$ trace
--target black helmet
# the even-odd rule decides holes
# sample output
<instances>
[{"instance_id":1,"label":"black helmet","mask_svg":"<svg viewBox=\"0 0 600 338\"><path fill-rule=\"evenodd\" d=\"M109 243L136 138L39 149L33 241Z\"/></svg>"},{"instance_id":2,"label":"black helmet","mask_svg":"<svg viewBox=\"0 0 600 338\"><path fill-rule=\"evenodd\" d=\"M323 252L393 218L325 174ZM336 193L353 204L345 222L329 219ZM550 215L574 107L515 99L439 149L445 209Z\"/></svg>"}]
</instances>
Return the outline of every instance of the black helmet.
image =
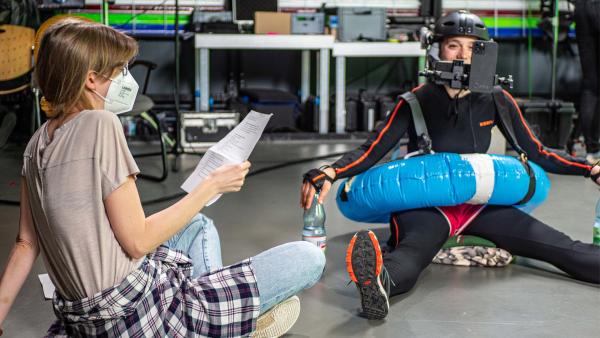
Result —
<instances>
[{"instance_id":1,"label":"black helmet","mask_svg":"<svg viewBox=\"0 0 600 338\"><path fill-rule=\"evenodd\" d=\"M438 42L449 36L469 36L477 38L479 40L489 40L489 34L482 20L477 16L465 10L458 10L460 11L450 13L440 18L435 24L433 35L434 41Z\"/></svg>"}]
</instances>

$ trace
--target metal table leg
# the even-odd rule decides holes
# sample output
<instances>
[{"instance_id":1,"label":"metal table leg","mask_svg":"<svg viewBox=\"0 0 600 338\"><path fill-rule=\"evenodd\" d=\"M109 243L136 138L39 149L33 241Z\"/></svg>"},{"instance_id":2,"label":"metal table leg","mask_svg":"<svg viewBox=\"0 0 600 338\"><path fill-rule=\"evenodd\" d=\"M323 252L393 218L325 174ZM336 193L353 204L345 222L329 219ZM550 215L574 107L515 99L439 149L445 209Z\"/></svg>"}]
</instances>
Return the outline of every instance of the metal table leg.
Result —
<instances>
[{"instance_id":1,"label":"metal table leg","mask_svg":"<svg viewBox=\"0 0 600 338\"><path fill-rule=\"evenodd\" d=\"M201 48L200 51L200 110L205 112L209 110L209 98L210 94L209 83L209 49L205 48Z\"/></svg>"},{"instance_id":2,"label":"metal table leg","mask_svg":"<svg viewBox=\"0 0 600 338\"><path fill-rule=\"evenodd\" d=\"M310 93L310 50L302 50L302 60L301 83L301 102L304 103L307 99Z\"/></svg>"},{"instance_id":3,"label":"metal table leg","mask_svg":"<svg viewBox=\"0 0 600 338\"><path fill-rule=\"evenodd\" d=\"M200 70L200 50L197 48L195 48L195 64L194 62L195 68L195 78L194 99L194 110L196 111L200 111L200 81L201 83L200 77L201 79Z\"/></svg>"},{"instance_id":4,"label":"metal table leg","mask_svg":"<svg viewBox=\"0 0 600 338\"><path fill-rule=\"evenodd\" d=\"M319 109L320 107L319 122L319 134L325 134L328 132L329 118L329 49L320 49L320 55L319 80L320 84L319 89L320 102Z\"/></svg>"},{"instance_id":5,"label":"metal table leg","mask_svg":"<svg viewBox=\"0 0 600 338\"><path fill-rule=\"evenodd\" d=\"M345 133L346 124L345 117L346 113L345 108L345 80L346 60L344 56L336 56L336 79L335 83L336 89L336 133Z\"/></svg>"}]
</instances>

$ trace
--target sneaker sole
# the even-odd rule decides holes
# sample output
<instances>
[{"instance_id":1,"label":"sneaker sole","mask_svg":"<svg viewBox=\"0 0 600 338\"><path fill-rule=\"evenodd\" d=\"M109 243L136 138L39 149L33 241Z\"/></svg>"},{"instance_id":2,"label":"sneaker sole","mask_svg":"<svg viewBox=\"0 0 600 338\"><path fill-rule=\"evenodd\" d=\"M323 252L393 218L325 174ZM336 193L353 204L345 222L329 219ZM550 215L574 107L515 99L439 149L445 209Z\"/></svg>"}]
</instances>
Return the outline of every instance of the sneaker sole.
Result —
<instances>
[{"instance_id":1,"label":"sneaker sole","mask_svg":"<svg viewBox=\"0 0 600 338\"><path fill-rule=\"evenodd\" d=\"M268 338L279 337L288 332L293 326L299 317L300 311L300 302L298 296L293 296L274 306L274 307L258 318L256 331L250 336L254 338Z\"/></svg>"},{"instance_id":2,"label":"sneaker sole","mask_svg":"<svg viewBox=\"0 0 600 338\"><path fill-rule=\"evenodd\" d=\"M362 315L368 319L382 319L387 316L389 308L389 303L388 298L379 277L383 263L381 250L377 239L374 233L370 231L360 231L354 235L348 246L346 254L346 262L347 270L352 281L356 284L361 296Z\"/></svg>"}]
</instances>

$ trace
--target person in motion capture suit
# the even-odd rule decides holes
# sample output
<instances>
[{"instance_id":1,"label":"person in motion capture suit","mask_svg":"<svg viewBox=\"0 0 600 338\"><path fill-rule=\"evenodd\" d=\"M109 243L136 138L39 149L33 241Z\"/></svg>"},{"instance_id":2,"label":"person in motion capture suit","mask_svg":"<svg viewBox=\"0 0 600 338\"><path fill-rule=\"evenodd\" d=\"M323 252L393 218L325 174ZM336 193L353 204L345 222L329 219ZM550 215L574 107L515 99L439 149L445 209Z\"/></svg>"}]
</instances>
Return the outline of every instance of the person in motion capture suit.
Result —
<instances>
[{"instance_id":1,"label":"person in motion capture suit","mask_svg":"<svg viewBox=\"0 0 600 338\"><path fill-rule=\"evenodd\" d=\"M429 264L449 237L459 234L478 236L494 243L512 254L537 259L551 263L577 280L600 284L600 247L576 241L513 206L463 204L449 207L413 209L394 213L390 216L390 237L383 251L372 231L358 231L348 245L346 261L348 273L360 293L363 316L369 319L382 319L388 314L390 297L405 293L414 287L420 274ZM513 97L506 90L498 93L505 105L503 117L497 111L493 93L478 93L429 82L412 90L421 107L433 151L463 154L486 153L490 145L492 128L497 125L506 138L527 154L529 160L551 173L591 177L596 184L600 184L600 166L555 150L548 149L533 135ZM305 175L301 189L301 207L310 208L315 190L320 190L319 203L323 202L335 180L351 177L366 171L383 158L399 141L403 134L409 133L408 153L416 151L420 146L409 104L401 98L395 108L361 147L347 153L331 165L308 171ZM433 32L433 42L438 42L440 59L446 61L461 60L470 65L473 43L478 40L489 40L487 29L479 17L465 11L457 11L438 19ZM508 132L504 124L512 126Z\"/></svg>"},{"instance_id":2,"label":"person in motion capture suit","mask_svg":"<svg viewBox=\"0 0 600 338\"><path fill-rule=\"evenodd\" d=\"M575 11L576 37L582 69L582 88L580 100L579 126L584 137L586 152L586 158L590 164L600 160L600 82L600 0L575 0Z\"/></svg>"}]
</instances>

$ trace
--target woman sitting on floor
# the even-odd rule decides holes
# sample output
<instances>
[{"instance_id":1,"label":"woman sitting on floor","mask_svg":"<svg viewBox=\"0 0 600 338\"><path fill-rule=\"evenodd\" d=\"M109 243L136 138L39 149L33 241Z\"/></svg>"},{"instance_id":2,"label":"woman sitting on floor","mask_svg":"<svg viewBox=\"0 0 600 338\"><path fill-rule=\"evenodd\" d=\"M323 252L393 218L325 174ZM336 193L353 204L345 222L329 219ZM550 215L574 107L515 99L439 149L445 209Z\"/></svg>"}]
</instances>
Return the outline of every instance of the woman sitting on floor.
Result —
<instances>
[{"instance_id":1,"label":"woman sitting on floor","mask_svg":"<svg viewBox=\"0 0 600 338\"><path fill-rule=\"evenodd\" d=\"M128 148L117 113L131 110L138 88L126 65L138 53L135 40L107 26L68 19L49 28L43 37L37 60L35 77L44 95L43 103L49 119L33 136L25 150L21 184L20 230L0 283L0 325L4 319L41 250L50 277L56 288L53 304L57 320L48 331L48 336L132 336L136 337L213 336L279 336L290 328L298 316L299 304L296 293L315 284L322 274L326 258L318 248L305 242L288 243L271 249L231 266L222 267L218 234L211 221L198 212L217 194L240 191L250 166L249 162L219 168L186 196L171 206L148 217L144 214L135 182L138 168ZM261 318L265 318L266 327L261 327Z\"/></svg>"}]
</instances>

